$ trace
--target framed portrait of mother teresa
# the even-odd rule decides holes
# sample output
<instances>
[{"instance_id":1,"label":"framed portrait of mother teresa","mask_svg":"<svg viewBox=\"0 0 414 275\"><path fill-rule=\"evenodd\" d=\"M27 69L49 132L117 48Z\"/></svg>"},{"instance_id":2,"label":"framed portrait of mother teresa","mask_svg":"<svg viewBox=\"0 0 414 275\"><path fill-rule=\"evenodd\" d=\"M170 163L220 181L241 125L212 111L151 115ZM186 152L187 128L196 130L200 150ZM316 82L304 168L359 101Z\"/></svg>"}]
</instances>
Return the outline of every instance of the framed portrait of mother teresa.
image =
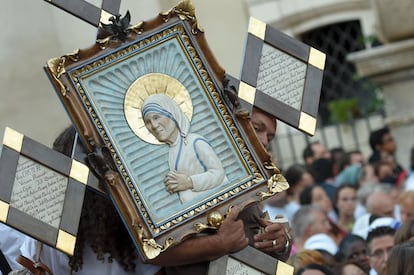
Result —
<instances>
[{"instance_id":1,"label":"framed portrait of mother teresa","mask_svg":"<svg viewBox=\"0 0 414 275\"><path fill-rule=\"evenodd\" d=\"M198 24L191 1L183 1L169 11L160 14L151 21L129 25L129 14L112 18L113 25L102 25L95 44L89 48L49 60L45 70L89 153L89 164L106 183L108 192L124 221L143 260L152 259L190 235L206 232L213 232L217 229L231 205L248 206L287 188L287 184L262 147L253 131L248 115L237 109L233 95L225 93L225 72L218 64L208 47L202 28Z\"/></svg>"}]
</instances>

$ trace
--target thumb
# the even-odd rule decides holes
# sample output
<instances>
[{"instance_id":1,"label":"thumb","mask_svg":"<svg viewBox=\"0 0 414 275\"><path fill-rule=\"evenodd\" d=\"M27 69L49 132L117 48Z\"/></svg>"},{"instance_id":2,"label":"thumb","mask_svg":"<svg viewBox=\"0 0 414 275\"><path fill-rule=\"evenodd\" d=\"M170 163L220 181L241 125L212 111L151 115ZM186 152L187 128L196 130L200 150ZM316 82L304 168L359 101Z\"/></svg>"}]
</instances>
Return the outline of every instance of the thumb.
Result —
<instances>
[{"instance_id":1,"label":"thumb","mask_svg":"<svg viewBox=\"0 0 414 275\"><path fill-rule=\"evenodd\" d=\"M238 206L230 206L227 216L227 219L235 221L235 219L236 221L241 210L240 209Z\"/></svg>"},{"instance_id":2,"label":"thumb","mask_svg":"<svg viewBox=\"0 0 414 275\"><path fill-rule=\"evenodd\" d=\"M262 218L258 218L260 219L257 219L258 224L262 227L265 227L271 224L272 224L272 223Z\"/></svg>"}]
</instances>

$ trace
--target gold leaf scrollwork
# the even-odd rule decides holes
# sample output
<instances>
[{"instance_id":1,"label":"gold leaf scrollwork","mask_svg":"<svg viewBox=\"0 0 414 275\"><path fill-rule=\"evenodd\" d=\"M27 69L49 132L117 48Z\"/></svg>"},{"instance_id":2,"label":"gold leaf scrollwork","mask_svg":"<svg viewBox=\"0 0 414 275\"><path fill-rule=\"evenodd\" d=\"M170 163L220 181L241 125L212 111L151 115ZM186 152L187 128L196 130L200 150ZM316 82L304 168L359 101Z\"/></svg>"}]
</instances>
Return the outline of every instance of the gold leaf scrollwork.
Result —
<instances>
[{"instance_id":1,"label":"gold leaf scrollwork","mask_svg":"<svg viewBox=\"0 0 414 275\"><path fill-rule=\"evenodd\" d=\"M65 55L58 58L53 58L48 61L47 64L48 67L51 72L54 79L58 84L60 88L60 91L63 96L66 96L66 90L67 92L66 86L62 83L61 79L60 79L63 74L66 73L65 66L66 60L70 59L69 60L74 62L78 60L79 58L79 50L78 48L75 52L68 54Z\"/></svg>"},{"instance_id":2,"label":"gold leaf scrollwork","mask_svg":"<svg viewBox=\"0 0 414 275\"><path fill-rule=\"evenodd\" d=\"M98 43L101 50L104 50L108 45L111 40L111 38L115 35L111 35L104 38L95 40L97 41L95 42Z\"/></svg>"},{"instance_id":3,"label":"gold leaf scrollwork","mask_svg":"<svg viewBox=\"0 0 414 275\"><path fill-rule=\"evenodd\" d=\"M140 22L137 24L127 28L129 29L127 30L130 30L139 35L140 33L141 35L144 30L143 26L144 24L144 22L140 21L142 22Z\"/></svg>"},{"instance_id":4,"label":"gold leaf scrollwork","mask_svg":"<svg viewBox=\"0 0 414 275\"><path fill-rule=\"evenodd\" d=\"M160 13L160 14L163 18L163 19L166 23L169 19L169 18L175 15L179 17L180 19L184 21L185 20L189 21L192 27L192 32L193 34L197 34L199 32L204 32L203 28L200 26L197 20L195 13L195 8L191 0L182 0L174 7L168 11L166 12Z\"/></svg>"},{"instance_id":5,"label":"gold leaf scrollwork","mask_svg":"<svg viewBox=\"0 0 414 275\"><path fill-rule=\"evenodd\" d=\"M265 164L265 168L273 171L273 175L268 179L267 183L268 191L266 192L259 192L258 195L259 195L261 200L265 199L278 193L288 189L289 185L287 181L278 168L272 163L268 164Z\"/></svg>"},{"instance_id":6,"label":"gold leaf scrollwork","mask_svg":"<svg viewBox=\"0 0 414 275\"><path fill-rule=\"evenodd\" d=\"M201 233L204 232L208 230L216 230L219 228L217 227L209 226L209 225L201 223L196 223L195 222L194 227L197 233Z\"/></svg>"},{"instance_id":7,"label":"gold leaf scrollwork","mask_svg":"<svg viewBox=\"0 0 414 275\"><path fill-rule=\"evenodd\" d=\"M157 257L161 253L167 249L174 244L174 240L172 238L168 238L163 245L158 244L154 239L151 239L145 238L143 228L139 224L133 223L132 227L133 227L137 234L140 241L141 241L143 250L145 254L148 259L153 259Z\"/></svg>"}]
</instances>

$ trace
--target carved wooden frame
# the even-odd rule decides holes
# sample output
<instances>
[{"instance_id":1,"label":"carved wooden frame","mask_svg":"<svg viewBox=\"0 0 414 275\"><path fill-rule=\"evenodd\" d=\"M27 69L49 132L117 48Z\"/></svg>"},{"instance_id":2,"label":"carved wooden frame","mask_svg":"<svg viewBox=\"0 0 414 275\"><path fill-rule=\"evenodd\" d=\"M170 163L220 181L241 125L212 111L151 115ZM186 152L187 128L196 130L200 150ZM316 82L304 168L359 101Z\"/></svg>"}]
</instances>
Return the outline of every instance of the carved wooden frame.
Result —
<instances>
[{"instance_id":1,"label":"carved wooden frame","mask_svg":"<svg viewBox=\"0 0 414 275\"><path fill-rule=\"evenodd\" d=\"M113 34L105 36L102 32L93 47L50 60L45 68L46 72L86 147L90 154L89 162L105 181L111 198L117 207L143 260L153 259L165 250L186 238L197 233L215 231L231 205L239 205L243 208L273 195L288 188L287 182L274 165L255 134L249 118L249 114L243 110L231 108L228 98L223 96L224 91L223 84L225 73L209 49L202 30L197 21L191 1L184 0L167 12L161 13L153 20L130 26L122 32L127 35L122 39ZM87 90L92 87L85 83L102 83L92 78L117 66L128 67L132 57L156 51L169 43L176 43L176 56L184 55L184 66L188 66L191 76L195 79L196 86L201 88L193 91L205 97L203 104L210 106L209 111L213 116L212 120L217 122L214 127L223 132L224 139L240 164L244 174L236 180L232 181L190 205L156 222L153 213L148 205L149 197L142 190L142 185L147 181L139 182L126 155L119 145L121 139L110 125L94 95ZM164 69L155 69L150 72L144 71L128 80L113 77L111 85L127 81L126 87L131 87L132 82L153 73L167 73ZM127 136L133 132L127 122L123 121L120 129L127 129ZM118 89L122 101L126 98L127 88ZM133 146L141 146L142 140L135 136ZM124 107L114 108L125 115ZM202 129L209 127L199 120ZM194 116L202 116L202 112L195 111ZM141 163L150 162L147 156ZM161 149L153 149L154 156ZM165 190L154 193L161 195ZM150 178L158 176L150 173Z\"/></svg>"},{"instance_id":2,"label":"carved wooden frame","mask_svg":"<svg viewBox=\"0 0 414 275\"><path fill-rule=\"evenodd\" d=\"M277 30L255 18L251 16L246 44L244 61L238 91L239 96L243 101L255 106L273 115L278 119L310 135L314 135L316 128L319 103L325 60L325 54ZM280 63L280 68L275 68L275 62ZM287 73L280 74L282 69L287 69ZM271 86L266 86L266 82L272 82ZM295 70L290 70L290 66L294 66ZM301 86L292 88L294 84ZM292 81L296 76L299 80ZM295 76L289 76L291 72ZM284 67L285 61L288 66Z\"/></svg>"},{"instance_id":3,"label":"carved wooden frame","mask_svg":"<svg viewBox=\"0 0 414 275\"><path fill-rule=\"evenodd\" d=\"M51 246L56 248L69 255L73 255L86 186L88 182L90 172L87 166L37 142L10 128L5 129L0 161L0 176L2 180L0 192L0 221L13 227L22 232ZM54 214L59 216L58 222L45 221L35 215L45 214L50 217L51 213L42 213L48 210L31 213L38 207L41 211L42 204L36 205L37 201L45 199L46 194L42 193L40 197L32 201L23 204L30 209L22 209L22 207L14 196L18 193L18 188L30 188L37 191L39 181L44 181L46 176L57 178L65 184L64 193L60 193L62 206L61 212ZM59 190L55 190L59 184L53 184L44 188L49 195L58 196ZM26 180L26 176L32 176L32 180ZM18 179L24 174L26 174L23 180Z\"/></svg>"}]
</instances>

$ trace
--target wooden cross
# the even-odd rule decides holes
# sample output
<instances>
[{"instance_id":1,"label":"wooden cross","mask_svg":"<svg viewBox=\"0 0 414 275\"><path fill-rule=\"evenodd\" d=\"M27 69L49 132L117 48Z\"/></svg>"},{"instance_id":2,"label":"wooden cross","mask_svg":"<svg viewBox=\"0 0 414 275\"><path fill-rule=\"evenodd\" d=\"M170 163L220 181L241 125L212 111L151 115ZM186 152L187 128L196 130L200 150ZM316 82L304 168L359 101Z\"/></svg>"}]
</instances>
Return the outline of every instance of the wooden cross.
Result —
<instances>
[{"instance_id":1,"label":"wooden cross","mask_svg":"<svg viewBox=\"0 0 414 275\"><path fill-rule=\"evenodd\" d=\"M101 22L108 23L110 17L118 15L120 7L121 0L102 0L101 7L96 6L84 0L43 0L71 14L92 25L98 27Z\"/></svg>"}]
</instances>

